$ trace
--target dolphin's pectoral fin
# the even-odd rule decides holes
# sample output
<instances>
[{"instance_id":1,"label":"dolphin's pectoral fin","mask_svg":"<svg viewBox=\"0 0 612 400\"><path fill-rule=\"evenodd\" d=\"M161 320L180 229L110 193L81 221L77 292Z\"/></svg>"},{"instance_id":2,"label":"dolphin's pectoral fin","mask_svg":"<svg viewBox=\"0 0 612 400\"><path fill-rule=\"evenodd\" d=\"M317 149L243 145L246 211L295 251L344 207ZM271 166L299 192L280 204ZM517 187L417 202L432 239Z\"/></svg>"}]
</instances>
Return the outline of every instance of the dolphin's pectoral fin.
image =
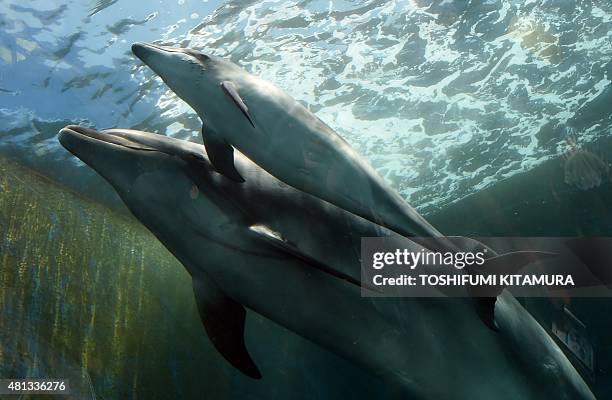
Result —
<instances>
[{"instance_id":1,"label":"dolphin's pectoral fin","mask_svg":"<svg viewBox=\"0 0 612 400\"><path fill-rule=\"evenodd\" d=\"M470 267L470 273L476 273L486 275L492 274L501 275L508 275L515 274L527 264L557 256L558 254L549 252L535 251L518 251L503 254L485 260L484 264L479 267ZM486 326L495 331L499 330L495 320L495 304L498 297L489 297L493 294L497 296L501 294L505 287L499 285L494 287L495 291L491 294L491 287L486 288L487 292L481 292L477 286L468 291L473 298L477 313Z\"/></svg>"},{"instance_id":2,"label":"dolphin's pectoral fin","mask_svg":"<svg viewBox=\"0 0 612 400\"><path fill-rule=\"evenodd\" d=\"M199 313L206 331L214 346L225 359L232 365L246 375L254 379L260 379L262 375L247 351L244 339L244 334L246 311L243 306L227 296L211 280L198 278L193 280L193 286Z\"/></svg>"},{"instance_id":3,"label":"dolphin's pectoral fin","mask_svg":"<svg viewBox=\"0 0 612 400\"><path fill-rule=\"evenodd\" d=\"M249 229L256 237L282 252L289 255L297 258L317 269L333 276L339 278L359 287L363 287L377 292L379 291L367 285L362 285L361 281L359 277L352 276L327 265L306 254L295 245L287 241L277 232L264 225L254 225L249 227Z\"/></svg>"},{"instance_id":4,"label":"dolphin's pectoral fin","mask_svg":"<svg viewBox=\"0 0 612 400\"><path fill-rule=\"evenodd\" d=\"M248 108L240 96L236 88L232 82L227 81L223 81L220 85L225 94L229 97L247 119L252 126L255 127L254 123L249 113Z\"/></svg>"},{"instance_id":5,"label":"dolphin's pectoral fin","mask_svg":"<svg viewBox=\"0 0 612 400\"><path fill-rule=\"evenodd\" d=\"M234 163L234 148L223 139L213 134L205 134L203 131L203 139L208 157L215 169L220 173L229 179L241 183L245 181L236 169Z\"/></svg>"}]
</instances>

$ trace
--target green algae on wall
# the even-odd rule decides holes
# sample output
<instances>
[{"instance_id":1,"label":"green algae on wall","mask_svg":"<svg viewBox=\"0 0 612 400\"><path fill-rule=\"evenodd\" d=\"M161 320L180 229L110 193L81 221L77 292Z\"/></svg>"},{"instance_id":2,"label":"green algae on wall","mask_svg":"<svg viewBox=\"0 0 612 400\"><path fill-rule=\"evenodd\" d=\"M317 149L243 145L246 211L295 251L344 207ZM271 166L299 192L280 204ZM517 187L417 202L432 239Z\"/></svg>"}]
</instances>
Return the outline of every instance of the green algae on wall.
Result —
<instances>
[{"instance_id":1,"label":"green algae on wall","mask_svg":"<svg viewBox=\"0 0 612 400\"><path fill-rule=\"evenodd\" d=\"M213 348L198 317L189 276L177 260L133 217L109 209L53 183L36 173L0 156L0 378L11 377L69 378L74 399L285 399L304 400L338 398L367 399L385 397L386 385L365 372L303 338L252 312L248 313L246 335L247 347L264 375L263 380L251 380L231 367ZM20 400L34 399L36 396L23 396ZM37 396L49 400L55 396Z\"/></svg>"},{"instance_id":2,"label":"green algae on wall","mask_svg":"<svg viewBox=\"0 0 612 400\"><path fill-rule=\"evenodd\" d=\"M29 377L69 378L75 398L118 399L145 399L191 397L205 390L210 398L220 398L227 391L231 372L209 360L214 351L208 342L195 308L190 279L186 271L147 230L131 217L117 213L63 189L9 160L0 157L0 377L21 378ZM199 377L206 373L209 384L193 377L196 370Z\"/></svg>"}]
</instances>

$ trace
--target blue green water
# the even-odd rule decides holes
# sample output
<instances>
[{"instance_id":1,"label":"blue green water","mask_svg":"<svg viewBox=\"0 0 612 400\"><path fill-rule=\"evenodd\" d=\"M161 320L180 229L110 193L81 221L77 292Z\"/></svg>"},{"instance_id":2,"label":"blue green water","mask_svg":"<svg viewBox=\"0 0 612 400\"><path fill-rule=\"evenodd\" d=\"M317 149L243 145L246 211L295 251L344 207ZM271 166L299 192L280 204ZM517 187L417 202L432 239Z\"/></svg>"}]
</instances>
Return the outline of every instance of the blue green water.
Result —
<instances>
[{"instance_id":1,"label":"blue green water","mask_svg":"<svg viewBox=\"0 0 612 400\"><path fill-rule=\"evenodd\" d=\"M485 205L486 215L500 214L524 202L552 198L572 207L563 234L578 235L596 227L597 234L611 235L608 213L609 170L584 167L585 154L593 154L608 165L608 150L597 148L609 144L612 67L612 6L609 1L562 0L533 2L502 0L463 2L441 1L271 1L165 0L144 3L125 0L29 1L3 0L0 4L0 154L26 166L92 201L120 209L119 201L108 185L58 145L56 133L64 124L81 123L98 128L121 127L153 131L188 140L199 141L200 122L195 113L130 53L130 46L135 40L198 48L228 58L286 90L347 139L413 205L426 214L441 215L455 202L499 187L500 182L541 168L546 162L557 162L545 175L520 187L507 205L500 196ZM269 382L257 390L229 371L225 377L234 391L219 392L234 398L283 398L291 385L301 389L296 398L325 398L342 392L352 380L365 380L359 371L350 370L335 382L324 371L351 367L289 335L287 348L306 358L279 357L279 371L294 371L288 382ZM93 385L110 398L155 398L132 374L125 383L118 372L104 378L104 364L91 371ZM520 220L521 235L554 234L550 220L568 217L563 208L541 207L539 214ZM477 224L458 217L444 227L446 232L469 233L495 225L498 234L510 234L508 226L493 218ZM170 379L188 357L166 344L159 380ZM20 184L18 192L44 203L46 186L29 188ZM5 245L3 268L18 265L28 254L16 246L9 261ZM47 207L44 212L55 226L63 226L61 215ZM550 184L553 172L560 175L554 192L539 190ZM368 393L365 388L380 386L380 382L355 386L350 393ZM82 373L82 357L72 355L71 368ZM42 239L30 238L33 248L53 240L51 236ZM9 227L0 219L0 239L8 236ZM196 316L191 315L190 329L200 329ZM72 199L67 204L74 208L86 207ZM188 382L184 377L172 382L178 387ZM605 324L598 327L597 337L604 337ZM5 187L0 193L7 200L11 190ZM172 313L182 300L163 310ZM22 299L42 301L31 293ZM109 307L108 315L116 316L116 306ZM208 359L204 350L193 358ZM77 335L72 340L85 343L87 339ZM87 230L87 219L78 223ZM66 235L80 236L77 230Z\"/></svg>"},{"instance_id":2,"label":"blue green water","mask_svg":"<svg viewBox=\"0 0 612 400\"><path fill-rule=\"evenodd\" d=\"M566 127L573 126L583 144L608 134L612 43L610 39L611 7L608 1L558 1L528 2L499 0L478 2L360 1L235 1L167 0L139 3L121 0L66 2L8 0L0 4L0 104L4 131L0 149L52 169L51 165L68 157L54 139L56 128L67 121L83 121L98 127L139 127L190 140L198 140L199 120L192 110L174 96L152 72L129 53L132 41L151 41L200 48L228 58L285 89L289 94L308 104L315 113L356 147L412 204L425 211L435 209L566 151Z\"/></svg>"}]
</instances>

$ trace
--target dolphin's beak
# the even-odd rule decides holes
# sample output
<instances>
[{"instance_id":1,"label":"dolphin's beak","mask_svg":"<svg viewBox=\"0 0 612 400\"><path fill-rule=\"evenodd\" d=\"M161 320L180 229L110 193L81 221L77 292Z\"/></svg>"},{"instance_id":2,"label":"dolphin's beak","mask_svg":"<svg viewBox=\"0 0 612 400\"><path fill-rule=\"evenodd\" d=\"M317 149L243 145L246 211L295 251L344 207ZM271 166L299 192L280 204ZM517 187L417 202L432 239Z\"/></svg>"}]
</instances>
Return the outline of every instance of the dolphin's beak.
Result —
<instances>
[{"instance_id":1,"label":"dolphin's beak","mask_svg":"<svg viewBox=\"0 0 612 400\"><path fill-rule=\"evenodd\" d=\"M80 136L80 135L104 141L103 135L99 132L93 129L76 125L68 125L60 130L59 135L60 142L68 136Z\"/></svg>"},{"instance_id":2,"label":"dolphin's beak","mask_svg":"<svg viewBox=\"0 0 612 400\"><path fill-rule=\"evenodd\" d=\"M180 67L183 63L181 55L184 54L181 48L163 47L146 43L134 43L132 46L132 51L138 58L158 75L168 84L167 79L173 80L179 73Z\"/></svg>"},{"instance_id":3,"label":"dolphin's beak","mask_svg":"<svg viewBox=\"0 0 612 400\"><path fill-rule=\"evenodd\" d=\"M152 57L157 56L169 56L173 53L184 53L183 49L174 47L169 47L159 46L154 44L148 43L142 43L138 42L133 44L131 48L134 55L135 55L146 64L149 65Z\"/></svg>"},{"instance_id":4,"label":"dolphin's beak","mask_svg":"<svg viewBox=\"0 0 612 400\"><path fill-rule=\"evenodd\" d=\"M135 150L148 151L157 151L157 149L142 143L135 142L112 131L100 131L76 125L68 125L60 130L59 135L59 141L64 147L80 158L80 155L75 153L81 147L79 144L86 142L99 145L104 144L109 144Z\"/></svg>"},{"instance_id":5,"label":"dolphin's beak","mask_svg":"<svg viewBox=\"0 0 612 400\"><path fill-rule=\"evenodd\" d=\"M140 43L138 42L133 44L131 48L134 55L135 55L144 62L146 63L146 59L152 54L166 51L166 49L160 47L152 44L144 43Z\"/></svg>"},{"instance_id":6,"label":"dolphin's beak","mask_svg":"<svg viewBox=\"0 0 612 400\"><path fill-rule=\"evenodd\" d=\"M95 170L120 192L128 190L138 170L135 160L136 150L129 148L134 142L108 132L101 132L88 128L75 125L68 125L59 131L59 140L62 146L72 154Z\"/></svg>"},{"instance_id":7,"label":"dolphin's beak","mask_svg":"<svg viewBox=\"0 0 612 400\"><path fill-rule=\"evenodd\" d=\"M60 130L59 133L58 138L62 146L78 157L79 157L84 147L83 145L89 142L93 145L98 141L105 142L98 131L76 125L68 125Z\"/></svg>"},{"instance_id":8,"label":"dolphin's beak","mask_svg":"<svg viewBox=\"0 0 612 400\"><path fill-rule=\"evenodd\" d=\"M160 76L176 74L175 68L179 65L183 63L185 59L191 57L204 64L211 59L211 56L195 50L186 48L158 46L154 44L137 42L133 44L131 48L134 55L155 71Z\"/></svg>"}]
</instances>

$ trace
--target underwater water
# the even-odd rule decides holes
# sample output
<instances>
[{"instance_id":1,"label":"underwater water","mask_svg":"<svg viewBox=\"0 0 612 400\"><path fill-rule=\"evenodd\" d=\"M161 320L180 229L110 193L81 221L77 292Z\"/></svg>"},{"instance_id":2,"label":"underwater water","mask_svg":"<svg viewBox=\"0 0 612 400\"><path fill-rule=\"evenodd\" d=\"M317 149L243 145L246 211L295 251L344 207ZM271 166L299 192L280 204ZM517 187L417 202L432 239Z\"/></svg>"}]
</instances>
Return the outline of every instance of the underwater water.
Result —
<instances>
[{"instance_id":1,"label":"underwater water","mask_svg":"<svg viewBox=\"0 0 612 400\"><path fill-rule=\"evenodd\" d=\"M612 4L607 0L509 1L265 1L163 0L148 3L123 0L2 0L0 8L0 376L48 375L51 370L72 378L78 398L238 398L370 398L394 395L376 378L264 318L251 315L248 324L252 352L267 373L264 381L252 382L226 364L207 339L197 313L187 272L153 236L129 215L108 183L59 145L56 132L67 124L140 129L200 143L200 118L129 51L132 42L141 41L201 49L229 59L278 86L303 103L354 146L394 188L444 233L479 235L612 235L610 160L612 156L610 103L612 99ZM574 311L589 327L599 361L596 371L583 373L599 399L612 396L612 346L608 299L574 300ZM543 301L524 301L546 328L549 304Z\"/></svg>"}]
</instances>

